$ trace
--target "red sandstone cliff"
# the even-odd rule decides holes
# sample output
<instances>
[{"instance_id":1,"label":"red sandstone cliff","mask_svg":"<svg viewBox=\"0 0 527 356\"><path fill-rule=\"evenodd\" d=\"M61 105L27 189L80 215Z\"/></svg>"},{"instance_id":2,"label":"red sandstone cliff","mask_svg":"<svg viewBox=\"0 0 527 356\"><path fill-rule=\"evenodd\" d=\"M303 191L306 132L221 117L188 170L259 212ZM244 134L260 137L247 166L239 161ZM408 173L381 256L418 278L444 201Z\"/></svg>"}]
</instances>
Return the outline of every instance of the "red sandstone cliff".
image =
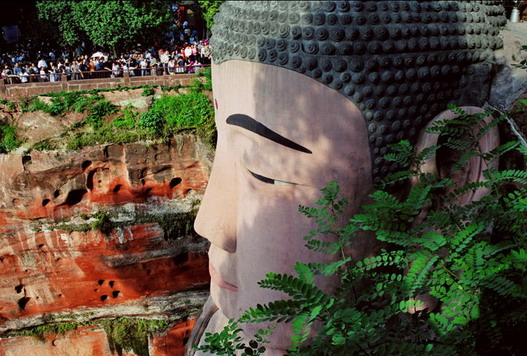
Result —
<instances>
[{"instance_id":1,"label":"red sandstone cliff","mask_svg":"<svg viewBox=\"0 0 527 356\"><path fill-rule=\"evenodd\" d=\"M191 320L206 298L208 283L206 242L188 230L192 214L206 186L210 165L210 152L194 135L177 136L168 144L114 144L91 147L76 152L34 151L29 155L12 154L0 155L0 332L4 333L56 322L72 321L84 324L113 317L137 317L168 320L175 327L149 340L150 355L176 355L183 350L185 336L192 324ZM48 337L40 341L21 336L0 340L0 355L38 354L43 355L112 355L102 328L95 327L74 330L62 336Z\"/></svg>"}]
</instances>

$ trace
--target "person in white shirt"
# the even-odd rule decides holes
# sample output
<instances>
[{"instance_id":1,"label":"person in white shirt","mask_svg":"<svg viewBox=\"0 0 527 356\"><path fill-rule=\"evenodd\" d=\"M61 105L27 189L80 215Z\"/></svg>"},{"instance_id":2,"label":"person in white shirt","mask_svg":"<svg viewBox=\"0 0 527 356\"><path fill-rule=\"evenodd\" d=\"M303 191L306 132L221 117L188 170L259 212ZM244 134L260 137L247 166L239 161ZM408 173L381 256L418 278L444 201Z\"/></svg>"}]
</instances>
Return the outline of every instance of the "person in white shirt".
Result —
<instances>
[{"instance_id":1,"label":"person in white shirt","mask_svg":"<svg viewBox=\"0 0 527 356\"><path fill-rule=\"evenodd\" d=\"M41 58L38 63L37 66L39 68L47 68L48 66L44 58Z\"/></svg>"},{"instance_id":2,"label":"person in white shirt","mask_svg":"<svg viewBox=\"0 0 527 356\"><path fill-rule=\"evenodd\" d=\"M24 69L20 75L19 75L21 83L27 83L29 79L29 75L27 71L25 70Z\"/></svg>"}]
</instances>

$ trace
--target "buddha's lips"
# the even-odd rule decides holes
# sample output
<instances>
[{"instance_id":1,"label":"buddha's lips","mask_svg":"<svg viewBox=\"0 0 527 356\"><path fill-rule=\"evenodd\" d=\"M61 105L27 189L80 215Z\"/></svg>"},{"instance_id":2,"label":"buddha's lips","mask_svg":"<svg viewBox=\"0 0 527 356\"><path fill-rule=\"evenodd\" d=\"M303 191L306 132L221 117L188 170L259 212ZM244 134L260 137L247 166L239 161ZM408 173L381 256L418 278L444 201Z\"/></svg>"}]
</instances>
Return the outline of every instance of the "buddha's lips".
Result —
<instances>
[{"instance_id":1,"label":"buddha's lips","mask_svg":"<svg viewBox=\"0 0 527 356\"><path fill-rule=\"evenodd\" d=\"M211 281L221 288L223 288L231 291L236 292L238 291L238 287L226 282L222 279L220 275L217 271L212 265L213 264L209 263L209 272L211 277Z\"/></svg>"}]
</instances>

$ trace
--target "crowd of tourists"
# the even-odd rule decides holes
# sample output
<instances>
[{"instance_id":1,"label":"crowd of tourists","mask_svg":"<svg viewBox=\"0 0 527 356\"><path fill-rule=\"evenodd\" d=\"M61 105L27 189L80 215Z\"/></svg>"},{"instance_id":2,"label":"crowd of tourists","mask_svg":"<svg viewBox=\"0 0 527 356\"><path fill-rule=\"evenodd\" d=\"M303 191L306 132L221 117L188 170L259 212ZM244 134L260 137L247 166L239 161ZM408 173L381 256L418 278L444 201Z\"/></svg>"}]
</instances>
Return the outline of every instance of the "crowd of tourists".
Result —
<instances>
[{"instance_id":1,"label":"crowd of tourists","mask_svg":"<svg viewBox=\"0 0 527 356\"><path fill-rule=\"evenodd\" d=\"M3 57L0 64L2 69L1 75L6 84L47 81L52 82L60 81L64 75L70 80L116 77L122 76L127 72L131 76L166 75L174 75L180 73L193 73L204 64L210 64L210 48L207 40L202 40L192 44L188 43L171 51L164 49L157 49L153 46L144 51L134 50L115 57L107 53L97 52L91 55L81 55L77 56L66 53L57 54L50 52L47 56L41 55L35 60L19 54Z\"/></svg>"},{"instance_id":2,"label":"crowd of tourists","mask_svg":"<svg viewBox=\"0 0 527 356\"><path fill-rule=\"evenodd\" d=\"M0 63L1 77L6 84L34 82L54 82L62 80L64 76L69 80L75 80L99 78L120 77L127 73L131 76L172 75L183 73L192 73L198 70L204 65L210 64L211 53L208 40L198 38L198 31L190 28L186 22L179 27L182 30L169 32L160 44L156 43L148 49L143 49L139 47L125 51L115 56L106 52L86 53L85 44L81 44L74 50L70 52L51 48L49 43L41 43L38 47L30 40L26 43L17 45L16 50L0 55Z\"/></svg>"}]
</instances>

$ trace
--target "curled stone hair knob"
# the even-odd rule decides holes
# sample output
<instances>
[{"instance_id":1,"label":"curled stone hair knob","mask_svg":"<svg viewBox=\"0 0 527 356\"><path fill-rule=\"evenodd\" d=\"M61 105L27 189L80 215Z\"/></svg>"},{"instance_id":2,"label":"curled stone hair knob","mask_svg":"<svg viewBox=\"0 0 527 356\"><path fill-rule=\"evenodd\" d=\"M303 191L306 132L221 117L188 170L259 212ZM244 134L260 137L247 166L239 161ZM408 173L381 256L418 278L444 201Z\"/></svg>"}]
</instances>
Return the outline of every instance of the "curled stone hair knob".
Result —
<instances>
[{"instance_id":1,"label":"curled stone hair knob","mask_svg":"<svg viewBox=\"0 0 527 356\"><path fill-rule=\"evenodd\" d=\"M302 29L298 26L293 26L291 29L291 34L294 40L299 39L302 35Z\"/></svg>"},{"instance_id":2,"label":"curled stone hair knob","mask_svg":"<svg viewBox=\"0 0 527 356\"><path fill-rule=\"evenodd\" d=\"M355 27L347 27L345 30L345 34L347 39L353 41L358 39L360 35L360 31Z\"/></svg>"},{"instance_id":3,"label":"curled stone hair knob","mask_svg":"<svg viewBox=\"0 0 527 356\"><path fill-rule=\"evenodd\" d=\"M347 68L347 64L345 60L341 59L338 59L334 61L334 66L333 64L334 69L338 72L342 72L346 70Z\"/></svg>"},{"instance_id":4,"label":"curled stone hair knob","mask_svg":"<svg viewBox=\"0 0 527 356\"><path fill-rule=\"evenodd\" d=\"M303 25L308 25L312 24L313 20L313 15L310 13L305 13L301 15L300 19L300 23Z\"/></svg>"},{"instance_id":5,"label":"curled stone hair knob","mask_svg":"<svg viewBox=\"0 0 527 356\"><path fill-rule=\"evenodd\" d=\"M316 68L318 65L317 61L316 59L312 57L308 57L305 61L305 65L308 70L312 70Z\"/></svg>"},{"instance_id":6,"label":"curled stone hair knob","mask_svg":"<svg viewBox=\"0 0 527 356\"><path fill-rule=\"evenodd\" d=\"M315 38L319 41L324 41L329 37L329 33L327 29L323 28L317 28L315 32Z\"/></svg>"},{"instance_id":7,"label":"curled stone hair knob","mask_svg":"<svg viewBox=\"0 0 527 356\"><path fill-rule=\"evenodd\" d=\"M339 19L337 15L335 14L329 14L326 18L326 24L330 26L333 26L338 23Z\"/></svg>"},{"instance_id":8,"label":"curled stone hair knob","mask_svg":"<svg viewBox=\"0 0 527 356\"><path fill-rule=\"evenodd\" d=\"M283 40L279 40L278 42L277 40L276 46L279 51L285 51L287 49L288 43L287 41Z\"/></svg>"},{"instance_id":9,"label":"curled stone hair knob","mask_svg":"<svg viewBox=\"0 0 527 356\"><path fill-rule=\"evenodd\" d=\"M305 42L303 48L304 46L304 52L306 52L308 54L316 54L318 51L318 44L315 42Z\"/></svg>"},{"instance_id":10,"label":"curled stone hair knob","mask_svg":"<svg viewBox=\"0 0 527 356\"><path fill-rule=\"evenodd\" d=\"M307 27L302 28L302 35L303 39L310 40L314 38L315 34L315 30L314 28L310 26L305 26Z\"/></svg>"},{"instance_id":11,"label":"curled stone hair knob","mask_svg":"<svg viewBox=\"0 0 527 356\"><path fill-rule=\"evenodd\" d=\"M331 40L336 42L341 41L345 36L345 30L339 27L333 27L329 32L329 36Z\"/></svg>"},{"instance_id":12,"label":"curled stone hair knob","mask_svg":"<svg viewBox=\"0 0 527 356\"><path fill-rule=\"evenodd\" d=\"M290 63L293 68L299 68L302 64L302 60L300 56L295 56L291 57Z\"/></svg>"},{"instance_id":13,"label":"curled stone hair knob","mask_svg":"<svg viewBox=\"0 0 527 356\"><path fill-rule=\"evenodd\" d=\"M355 59L351 61L349 66L352 71L355 72L359 72L363 70L364 68L364 63L362 60L358 59Z\"/></svg>"},{"instance_id":14,"label":"curled stone hair knob","mask_svg":"<svg viewBox=\"0 0 527 356\"><path fill-rule=\"evenodd\" d=\"M386 24L388 24L392 22L392 16L388 13L385 12L380 14L380 22Z\"/></svg>"},{"instance_id":15,"label":"curled stone hair knob","mask_svg":"<svg viewBox=\"0 0 527 356\"><path fill-rule=\"evenodd\" d=\"M266 57L267 57L267 53L265 49L260 49L258 53L258 60L262 62L265 61Z\"/></svg>"},{"instance_id":16,"label":"curled stone hair knob","mask_svg":"<svg viewBox=\"0 0 527 356\"><path fill-rule=\"evenodd\" d=\"M332 64L330 60L328 59L324 59L319 62L320 67L324 72L328 72L331 71L332 67Z\"/></svg>"},{"instance_id":17,"label":"curled stone hair knob","mask_svg":"<svg viewBox=\"0 0 527 356\"><path fill-rule=\"evenodd\" d=\"M335 47L333 44L329 43L324 43L320 48L320 50L321 54L326 55L332 55L335 51Z\"/></svg>"},{"instance_id":18,"label":"curled stone hair knob","mask_svg":"<svg viewBox=\"0 0 527 356\"><path fill-rule=\"evenodd\" d=\"M344 88L344 94L348 96L350 96L354 94L355 93L355 89L354 85L346 85ZM345 73L348 74L350 73ZM350 76L351 78L351 75Z\"/></svg>"},{"instance_id":19,"label":"curled stone hair knob","mask_svg":"<svg viewBox=\"0 0 527 356\"><path fill-rule=\"evenodd\" d=\"M301 47L300 43L298 42L290 42L289 47L290 52L295 53L299 51Z\"/></svg>"},{"instance_id":20,"label":"curled stone hair knob","mask_svg":"<svg viewBox=\"0 0 527 356\"><path fill-rule=\"evenodd\" d=\"M313 16L313 24L316 26L320 26L324 24L326 19L326 17L324 13L318 13Z\"/></svg>"},{"instance_id":21,"label":"curled stone hair knob","mask_svg":"<svg viewBox=\"0 0 527 356\"><path fill-rule=\"evenodd\" d=\"M476 66L467 71L468 66L493 59L492 50L502 46L498 27L504 25L500 0L435 1L376 1L356 0L352 1L322 1L230 2L223 4L213 29L213 55L216 63L232 59L248 60L285 67L307 75L324 84L348 96L357 106L369 123L378 122L373 131L369 126L372 153L376 159L386 148L386 144L400 138L415 139L414 135L423 123L429 120L450 101L464 102L473 75L485 77L488 73ZM379 174L393 166L381 160L373 170Z\"/></svg>"},{"instance_id":22,"label":"curled stone hair knob","mask_svg":"<svg viewBox=\"0 0 527 356\"><path fill-rule=\"evenodd\" d=\"M284 52L283 52L278 55L278 60L279 64L284 65L288 63L289 57L288 59L288 54Z\"/></svg>"}]
</instances>

